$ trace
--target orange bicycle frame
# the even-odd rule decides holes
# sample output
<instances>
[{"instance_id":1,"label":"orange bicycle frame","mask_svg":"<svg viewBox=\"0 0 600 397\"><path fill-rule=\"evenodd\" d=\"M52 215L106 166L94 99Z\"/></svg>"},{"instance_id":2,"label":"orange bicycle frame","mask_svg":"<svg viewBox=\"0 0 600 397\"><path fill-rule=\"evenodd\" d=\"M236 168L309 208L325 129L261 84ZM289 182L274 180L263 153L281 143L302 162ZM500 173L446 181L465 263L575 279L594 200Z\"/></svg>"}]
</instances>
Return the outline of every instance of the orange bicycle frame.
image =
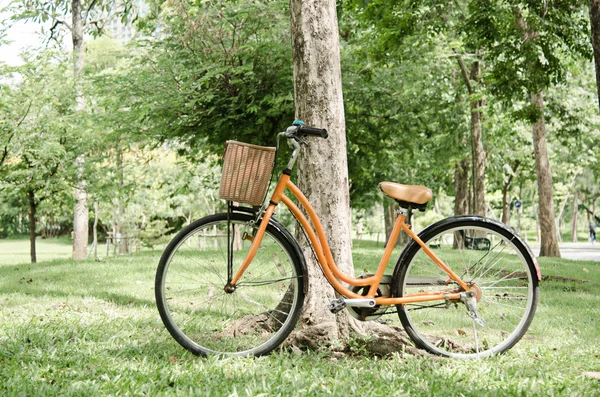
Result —
<instances>
[{"instance_id":1,"label":"orange bicycle frame","mask_svg":"<svg viewBox=\"0 0 600 397\"><path fill-rule=\"evenodd\" d=\"M437 291L407 295L403 297L375 296L382 279L394 247L402 230L418 243L436 265L448 275L449 279L457 283L463 291L467 291L471 288L443 262L411 229L405 221L405 214L399 214L396 220L388 243L374 275L364 278L353 278L342 272L335 263L322 225L316 213L303 193L291 180L289 174L283 173L280 178L254 237L249 252L230 282L234 287L254 258L264 235L265 231L277 205L281 202L289 209L306 232L316 255L319 264L328 280L337 292L346 297L358 299L370 298L374 299L377 305L392 305L441 300L460 300L460 292ZM345 287L342 282L355 286L370 286L367 296L359 295ZM314 230L307 218L293 201L285 195L286 188L295 197L305 210L314 226Z\"/></svg>"}]
</instances>

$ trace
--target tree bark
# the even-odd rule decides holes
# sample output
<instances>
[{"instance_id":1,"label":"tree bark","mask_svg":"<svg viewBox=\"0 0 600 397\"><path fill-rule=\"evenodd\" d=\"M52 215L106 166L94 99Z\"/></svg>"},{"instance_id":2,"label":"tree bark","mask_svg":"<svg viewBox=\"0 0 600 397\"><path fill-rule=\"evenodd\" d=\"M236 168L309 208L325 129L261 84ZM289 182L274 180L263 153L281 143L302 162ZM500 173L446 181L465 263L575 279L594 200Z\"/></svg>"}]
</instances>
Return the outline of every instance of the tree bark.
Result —
<instances>
[{"instance_id":1,"label":"tree bark","mask_svg":"<svg viewBox=\"0 0 600 397\"><path fill-rule=\"evenodd\" d=\"M89 216L85 176L85 159L84 155L79 155L76 160L77 174L77 179L75 184L74 195L75 201L73 230L73 259L79 260L87 258L87 251L89 228ZM71 29L73 48L73 70L75 89L76 110L80 112L84 110L84 97L81 82L81 75L84 65L83 28L84 23L82 13L83 12L81 0L72 0L72 29Z\"/></svg>"},{"instance_id":2,"label":"tree bark","mask_svg":"<svg viewBox=\"0 0 600 397\"><path fill-rule=\"evenodd\" d=\"M384 205L384 220L386 239L385 238L386 245L390 238L394 225L397 216L396 211L400 208L396 203L389 199L386 199ZM408 241L408 235L402 231L396 243L396 246L400 246L405 245ZM406 221L410 225L411 220L407 218Z\"/></svg>"},{"instance_id":3,"label":"tree bark","mask_svg":"<svg viewBox=\"0 0 600 397\"><path fill-rule=\"evenodd\" d=\"M473 193L473 200L471 208L471 213L476 215L485 216L486 211L485 198L485 180L486 154L483 147L482 128L482 110L484 103L483 99L470 98L471 124L472 167ZM460 54L457 58L466 87L471 98L477 93L471 82L479 82L481 73L479 61L474 61L469 72Z\"/></svg>"},{"instance_id":4,"label":"tree bark","mask_svg":"<svg viewBox=\"0 0 600 397\"><path fill-rule=\"evenodd\" d=\"M290 0L296 117L315 127L327 128L330 136L325 142L315 138L307 138L308 145L304 147L298 162L298 184L315 209L327 234L335 262L347 274L353 275L351 251L349 188L340 59L336 4L335 0ZM312 346L346 337L349 332L348 314L345 310L334 316L326 307L335 296L335 292L321 273L306 240L303 248L309 271L309 291L300 323L301 328L296 337L298 342Z\"/></svg>"},{"instance_id":5,"label":"tree bark","mask_svg":"<svg viewBox=\"0 0 600 397\"><path fill-rule=\"evenodd\" d=\"M30 255L31 263L37 263L36 250L36 217L37 205L35 201L35 193L33 189L28 189L29 213L29 218L30 240Z\"/></svg>"},{"instance_id":6,"label":"tree bark","mask_svg":"<svg viewBox=\"0 0 600 397\"><path fill-rule=\"evenodd\" d=\"M533 141L537 176L539 200L539 219L541 243L540 256L556 257L560 257L560 253L557 241L557 237L553 196L552 175L548 157L547 142L545 132L545 125L543 95L542 91L539 91L531 95L531 102L540 109L541 114L537 122L533 123Z\"/></svg>"},{"instance_id":7,"label":"tree bark","mask_svg":"<svg viewBox=\"0 0 600 397\"><path fill-rule=\"evenodd\" d=\"M513 175L516 171L519 166L520 161L516 160L511 169L513 174L509 175L503 186L502 191L502 213L501 222L509 226L510 216L510 209L511 199L508 194L514 175Z\"/></svg>"},{"instance_id":8,"label":"tree bark","mask_svg":"<svg viewBox=\"0 0 600 397\"><path fill-rule=\"evenodd\" d=\"M454 184L455 192L454 215L458 216L462 215L466 215L470 212L468 207L469 200L468 194L469 188L469 182L468 178L469 174L468 157L466 157L455 164L455 173Z\"/></svg>"},{"instance_id":9,"label":"tree bark","mask_svg":"<svg viewBox=\"0 0 600 397\"><path fill-rule=\"evenodd\" d=\"M472 100L470 105L471 111L471 136L472 150L473 172L472 176L473 180L473 204L472 213L476 215L485 216L486 212L485 195L485 180L486 154L483 147L482 126L482 110L484 103L483 99ZM480 71L479 62L474 62L471 71L471 79L476 81L479 79Z\"/></svg>"},{"instance_id":10,"label":"tree bark","mask_svg":"<svg viewBox=\"0 0 600 397\"><path fill-rule=\"evenodd\" d=\"M391 200L385 198L384 207L384 219L385 233L385 237L386 245L389 238L390 238L394 223L395 206Z\"/></svg>"},{"instance_id":11,"label":"tree bark","mask_svg":"<svg viewBox=\"0 0 600 397\"><path fill-rule=\"evenodd\" d=\"M118 251L119 254L128 254L128 246L129 242L126 227L124 226L125 210L125 201L123 197L124 180L123 157L121 146L117 140L116 147L116 170L119 188L117 196L118 205L117 216L117 232L120 236Z\"/></svg>"},{"instance_id":12,"label":"tree bark","mask_svg":"<svg viewBox=\"0 0 600 397\"><path fill-rule=\"evenodd\" d=\"M98 259L97 251L98 245L98 241L97 228L98 224L99 216L98 217L99 206L97 201L94 201L94 213L93 234L94 259Z\"/></svg>"},{"instance_id":13,"label":"tree bark","mask_svg":"<svg viewBox=\"0 0 600 397\"><path fill-rule=\"evenodd\" d=\"M578 242L577 229L577 222L579 207L578 199L579 193L577 189L576 189L574 193L573 202L573 206L572 227L572 239L571 237L572 242Z\"/></svg>"},{"instance_id":14,"label":"tree bark","mask_svg":"<svg viewBox=\"0 0 600 397\"><path fill-rule=\"evenodd\" d=\"M77 173L77 179L74 191L75 204L74 211L73 236L73 250L72 257L76 260L87 259L87 251L89 228L89 216L87 202L86 182L83 178L84 172L84 157L79 155L76 161Z\"/></svg>"},{"instance_id":15,"label":"tree bark","mask_svg":"<svg viewBox=\"0 0 600 397\"><path fill-rule=\"evenodd\" d=\"M594 54L596 75L596 79L598 94L598 98L599 108L600 110L600 0L589 0L589 7L591 26L591 40Z\"/></svg>"}]
</instances>

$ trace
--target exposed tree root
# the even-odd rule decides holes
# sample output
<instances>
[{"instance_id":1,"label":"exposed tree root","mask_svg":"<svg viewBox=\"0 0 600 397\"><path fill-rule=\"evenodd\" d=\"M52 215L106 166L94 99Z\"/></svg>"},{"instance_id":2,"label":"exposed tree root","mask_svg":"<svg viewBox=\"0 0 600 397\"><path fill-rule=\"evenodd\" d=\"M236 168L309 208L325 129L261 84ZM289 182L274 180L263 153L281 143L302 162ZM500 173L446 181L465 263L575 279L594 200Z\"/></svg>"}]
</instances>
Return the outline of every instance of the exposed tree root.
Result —
<instances>
[{"instance_id":1,"label":"exposed tree root","mask_svg":"<svg viewBox=\"0 0 600 397\"><path fill-rule=\"evenodd\" d=\"M350 328L350 334L342 338L332 339L332 331L336 329L336 323L317 324L308 326L304 324L288 338L287 345L304 350L321 350L326 349L340 354L347 353L357 349L378 356L385 356L395 353L419 357L434 357L428 353L415 347L402 328L373 321L364 322L351 318L349 322Z\"/></svg>"}]
</instances>

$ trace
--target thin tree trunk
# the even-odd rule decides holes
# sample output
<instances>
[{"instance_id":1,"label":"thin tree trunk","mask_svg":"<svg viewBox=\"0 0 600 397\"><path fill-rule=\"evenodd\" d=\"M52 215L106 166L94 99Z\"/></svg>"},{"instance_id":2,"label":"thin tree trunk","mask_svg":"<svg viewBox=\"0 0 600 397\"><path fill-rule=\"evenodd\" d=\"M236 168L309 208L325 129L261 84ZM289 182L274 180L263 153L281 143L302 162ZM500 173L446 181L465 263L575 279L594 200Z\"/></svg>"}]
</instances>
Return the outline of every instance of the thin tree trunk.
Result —
<instances>
[{"instance_id":1,"label":"thin tree trunk","mask_svg":"<svg viewBox=\"0 0 600 397\"><path fill-rule=\"evenodd\" d=\"M532 104L536 106L540 109L541 113L539 120L533 124L533 140L536 166L538 187L539 203L539 218L541 242L540 256L556 257L560 257L560 253L557 241L553 195L552 177L551 170L548 158L547 143L545 132L545 121L543 113L544 108L543 97L543 93L540 91L531 95Z\"/></svg>"},{"instance_id":2,"label":"thin tree trunk","mask_svg":"<svg viewBox=\"0 0 600 397\"><path fill-rule=\"evenodd\" d=\"M486 157L483 145L482 132L482 114L483 100L475 100L471 102L471 140L472 146L473 176L473 204L472 213L476 215L485 216L486 212L485 195L485 179ZM478 61L474 65L478 65Z\"/></svg>"},{"instance_id":3,"label":"thin tree trunk","mask_svg":"<svg viewBox=\"0 0 600 397\"><path fill-rule=\"evenodd\" d=\"M384 219L386 239L386 246L389 239L397 216L396 212L400 207L394 202L386 198L384 206ZM408 241L408 236L402 231L396 243L396 246L400 246L406 244ZM407 222L410 223L410 220L407 219Z\"/></svg>"},{"instance_id":4,"label":"thin tree trunk","mask_svg":"<svg viewBox=\"0 0 600 397\"><path fill-rule=\"evenodd\" d=\"M572 242L578 242L577 228L577 224L579 207L578 198L579 194L577 188L574 193L573 202L573 206L572 227L572 239L571 237Z\"/></svg>"},{"instance_id":5,"label":"thin tree trunk","mask_svg":"<svg viewBox=\"0 0 600 397\"><path fill-rule=\"evenodd\" d=\"M503 185L502 192L502 209L501 222L507 225L509 225L510 219L510 199L508 196L508 192L510 184L511 183L506 183Z\"/></svg>"},{"instance_id":6,"label":"thin tree trunk","mask_svg":"<svg viewBox=\"0 0 600 397\"><path fill-rule=\"evenodd\" d=\"M386 199L384 203L384 215L385 236L386 245L389 238L390 238L394 223L395 206L391 200Z\"/></svg>"},{"instance_id":7,"label":"thin tree trunk","mask_svg":"<svg viewBox=\"0 0 600 397\"><path fill-rule=\"evenodd\" d=\"M97 259L98 257L97 253L98 241L97 231L98 221L99 219L98 214L99 206L97 201L94 201L94 215L95 215L93 227L93 240L94 254L94 258Z\"/></svg>"},{"instance_id":8,"label":"thin tree trunk","mask_svg":"<svg viewBox=\"0 0 600 397\"><path fill-rule=\"evenodd\" d=\"M119 191L117 195L118 205L118 209L117 232L120 236L118 251L119 254L128 254L128 237L126 229L124 226L125 210L125 201L123 197L124 180L123 159L122 151L118 140L116 146L116 169L118 181Z\"/></svg>"},{"instance_id":9,"label":"thin tree trunk","mask_svg":"<svg viewBox=\"0 0 600 397\"><path fill-rule=\"evenodd\" d=\"M35 193L33 189L28 189L29 213L29 218L30 240L30 253L31 263L37 263L36 250L36 217L37 205L35 201Z\"/></svg>"},{"instance_id":10,"label":"thin tree trunk","mask_svg":"<svg viewBox=\"0 0 600 397\"><path fill-rule=\"evenodd\" d=\"M73 259L85 259L87 256L87 249L89 229L89 216L85 176L85 156L82 154L76 158L77 180L75 184L74 195L75 201L73 231ZM84 110L84 98L81 83L81 74L83 70L84 62L82 5L80 0L72 0L72 29L71 29L73 48L73 71L75 86L76 111L81 112Z\"/></svg>"},{"instance_id":11,"label":"thin tree trunk","mask_svg":"<svg viewBox=\"0 0 600 397\"><path fill-rule=\"evenodd\" d=\"M589 7L591 26L591 40L594 54L596 75L596 80L598 93L599 109L600 107L600 0L589 0Z\"/></svg>"},{"instance_id":12,"label":"thin tree trunk","mask_svg":"<svg viewBox=\"0 0 600 397\"><path fill-rule=\"evenodd\" d=\"M503 224L509 225L510 220L511 198L508 193L514 177L514 174L519 167L520 161L516 160L511 169L512 173L508 178L504 184L502 190L502 216L501 220Z\"/></svg>"},{"instance_id":13,"label":"thin tree trunk","mask_svg":"<svg viewBox=\"0 0 600 397\"><path fill-rule=\"evenodd\" d=\"M485 216L486 211L485 198L485 180L486 156L483 145L482 130L482 118L483 120L482 110L484 103L484 99L472 99L470 102L471 118L471 135L472 157L473 203L472 201L471 213L476 215ZM477 93L471 82L479 82L481 73L479 61L474 61L469 72L461 56L456 56L466 85L470 96L472 96Z\"/></svg>"},{"instance_id":14,"label":"thin tree trunk","mask_svg":"<svg viewBox=\"0 0 600 397\"><path fill-rule=\"evenodd\" d=\"M455 192L454 213L456 216L463 215L467 215L469 212L469 199L468 195L469 187L468 175L469 177L468 157L466 157L455 164L455 173L454 184Z\"/></svg>"},{"instance_id":15,"label":"thin tree trunk","mask_svg":"<svg viewBox=\"0 0 600 397\"><path fill-rule=\"evenodd\" d=\"M334 0L290 0L296 117L315 127L328 128L329 139L307 138L308 145L304 147L298 162L298 184L312 204L322 223L329 240L335 262L346 273L353 274L351 251L349 192L345 131L336 4ZM336 295L318 267L305 240L302 245L309 271L309 291L300 323L302 328L297 334L297 340L310 346L346 337L349 332L348 314L345 310L334 316L327 308L328 304Z\"/></svg>"}]
</instances>

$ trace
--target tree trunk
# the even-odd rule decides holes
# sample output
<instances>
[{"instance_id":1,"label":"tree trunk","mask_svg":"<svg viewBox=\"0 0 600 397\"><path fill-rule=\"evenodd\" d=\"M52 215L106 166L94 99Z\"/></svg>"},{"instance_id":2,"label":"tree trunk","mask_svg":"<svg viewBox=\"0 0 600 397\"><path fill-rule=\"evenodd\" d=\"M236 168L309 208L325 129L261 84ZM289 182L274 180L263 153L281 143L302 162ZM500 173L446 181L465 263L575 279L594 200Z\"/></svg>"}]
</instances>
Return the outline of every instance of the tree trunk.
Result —
<instances>
[{"instance_id":1,"label":"tree trunk","mask_svg":"<svg viewBox=\"0 0 600 397\"><path fill-rule=\"evenodd\" d=\"M455 192L454 215L458 216L462 215L466 215L470 212L468 207L469 200L468 194L469 188L469 182L468 178L469 174L468 157L466 157L455 164L455 173L454 184Z\"/></svg>"},{"instance_id":2,"label":"tree trunk","mask_svg":"<svg viewBox=\"0 0 600 397\"><path fill-rule=\"evenodd\" d=\"M390 237L393 228L395 217L395 206L393 202L389 199L385 199L384 204L384 218L385 234L385 238L386 244Z\"/></svg>"},{"instance_id":3,"label":"tree trunk","mask_svg":"<svg viewBox=\"0 0 600 397\"><path fill-rule=\"evenodd\" d=\"M30 253L31 263L37 263L36 252L36 217L37 205L35 201L35 193L33 189L28 189L29 213L29 218L30 240Z\"/></svg>"},{"instance_id":4,"label":"tree trunk","mask_svg":"<svg viewBox=\"0 0 600 397\"><path fill-rule=\"evenodd\" d=\"M541 244L540 256L556 257L560 257L560 253L557 241L553 195L552 177L551 170L548 158L547 143L545 132L545 120L543 112L544 108L542 90L531 95L532 104L538 107L541 112L540 118L533 125L533 141L537 176L539 200L539 217Z\"/></svg>"},{"instance_id":5,"label":"tree trunk","mask_svg":"<svg viewBox=\"0 0 600 397\"><path fill-rule=\"evenodd\" d=\"M87 200L86 182L84 173L85 159L83 155L79 155L76 160L77 178L75 185L74 194L75 201L73 231L73 252L72 257L77 260L87 258L87 250L89 227L89 214ZM81 74L83 70L84 62L82 5L80 0L72 0L72 30L71 30L73 46L73 71L75 86L76 111L84 111L84 98L81 83Z\"/></svg>"},{"instance_id":6,"label":"tree trunk","mask_svg":"<svg viewBox=\"0 0 600 397\"><path fill-rule=\"evenodd\" d=\"M473 172L472 176L473 180L473 204L472 213L476 215L485 216L486 212L485 195L485 181L486 155L483 145L482 130L482 117L483 99L472 100L470 105L471 111L471 136L472 150ZM480 72L479 62L474 62L471 71L471 78L478 81Z\"/></svg>"},{"instance_id":7,"label":"tree trunk","mask_svg":"<svg viewBox=\"0 0 600 397\"><path fill-rule=\"evenodd\" d=\"M521 163L517 159L511 168L512 174L508 176L508 178L505 182L502 189L502 215L501 222L507 225L509 225L510 220L510 216L511 198L508 193L514 177L514 174Z\"/></svg>"},{"instance_id":8,"label":"tree trunk","mask_svg":"<svg viewBox=\"0 0 600 397\"><path fill-rule=\"evenodd\" d=\"M87 202L86 182L83 178L84 172L84 160L83 156L78 156L75 163L77 168L77 179L74 194L75 202L73 232L73 252L72 256L74 260L87 259L88 232L89 233L88 227L89 217Z\"/></svg>"},{"instance_id":9,"label":"tree trunk","mask_svg":"<svg viewBox=\"0 0 600 397\"><path fill-rule=\"evenodd\" d=\"M349 193L344 113L342 92L338 27L337 23L336 4L334 0L290 0L296 117L315 127L328 128L329 138L325 141L315 138L306 138L309 144L305 146L298 162L298 184L315 209L327 234L335 262L345 273L353 274L351 247ZM307 242L303 241L303 249L309 271L309 291L300 323L301 328L297 335L297 340L310 346L346 337L349 332L349 323L347 310L334 315L326 308L336 294L319 269Z\"/></svg>"},{"instance_id":10,"label":"tree trunk","mask_svg":"<svg viewBox=\"0 0 600 397\"><path fill-rule=\"evenodd\" d=\"M578 190L575 190L573 200L573 206L572 227L572 239L571 237L572 242L578 242L577 229L577 222L579 207L578 198L578 194L579 196Z\"/></svg>"},{"instance_id":11,"label":"tree trunk","mask_svg":"<svg viewBox=\"0 0 600 397\"><path fill-rule=\"evenodd\" d=\"M99 206L97 201L94 201L94 213L93 234L93 236L94 258L97 259L98 257L97 253L98 243L97 228L98 224L99 216L98 217Z\"/></svg>"},{"instance_id":12,"label":"tree trunk","mask_svg":"<svg viewBox=\"0 0 600 397\"><path fill-rule=\"evenodd\" d=\"M391 235L397 215L396 212L400 207L394 202L392 200L386 199L384 205L384 217L385 231L386 239L385 237L386 246ZM408 236L402 231L396 243L396 246L402 246L408 242ZM410 220L406 220L410 225Z\"/></svg>"},{"instance_id":13,"label":"tree trunk","mask_svg":"<svg viewBox=\"0 0 600 397\"><path fill-rule=\"evenodd\" d=\"M502 192L502 209L501 222L507 225L509 225L510 219L510 197L508 197L508 192L510 185L510 183L506 183L503 185Z\"/></svg>"},{"instance_id":14,"label":"tree trunk","mask_svg":"<svg viewBox=\"0 0 600 397\"><path fill-rule=\"evenodd\" d=\"M596 75L596 80L598 93L599 107L600 109L600 0L589 0L589 7L591 26L591 40L594 54Z\"/></svg>"},{"instance_id":15,"label":"tree trunk","mask_svg":"<svg viewBox=\"0 0 600 397\"><path fill-rule=\"evenodd\" d=\"M119 254L128 254L128 237L126 227L124 226L125 210L125 201L123 197L124 179L123 160L123 156L119 141L116 142L116 170L118 181L119 190L117 195L118 205L118 209L117 232L120 236L118 251Z\"/></svg>"},{"instance_id":16,"label":"tree trunk","mask_svg":"<svg viewBox=\"0 0 600 397\"><path fill-rule=\"evenodd\" d=\"M476 215L485 216L486 211L485 198L485 185L484 181L485 177L486 160L486 156L483 145L482 132L482 110L484 103L484 99L470 99L471 121L471 134L472 156L473 199L471 209L471 213ZM472 82L476 83L480 81L481 73L479 60L472 63L470 72L459 54L457 58L463 78L470 96L473 97L477 92Z\"/></svg>"}]
</instances>

